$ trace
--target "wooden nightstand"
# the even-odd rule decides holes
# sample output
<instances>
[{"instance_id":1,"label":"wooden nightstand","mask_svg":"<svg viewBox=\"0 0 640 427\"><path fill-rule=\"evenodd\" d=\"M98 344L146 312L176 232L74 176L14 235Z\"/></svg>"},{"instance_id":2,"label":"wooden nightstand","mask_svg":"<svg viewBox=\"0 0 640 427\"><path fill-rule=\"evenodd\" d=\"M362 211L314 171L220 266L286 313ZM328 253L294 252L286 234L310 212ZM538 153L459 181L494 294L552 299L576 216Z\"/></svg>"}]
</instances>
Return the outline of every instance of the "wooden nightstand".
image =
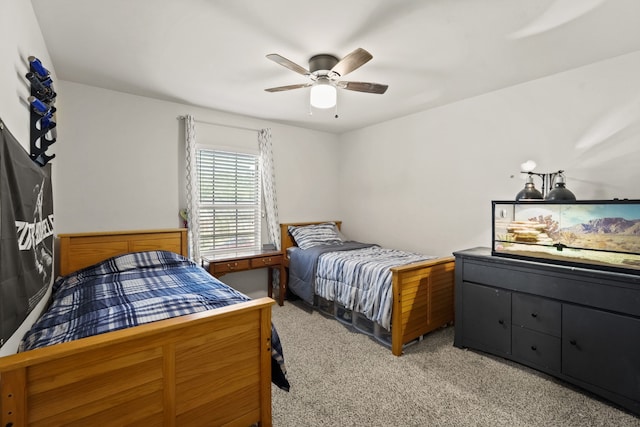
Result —
<instances>
[{"instance_id":1,"label":"wooden nightstand","mask_svg":"<svg viewBox=\"0 0 640 427\"><path fill-rule=\"evenodd\" d=\"M285 270L282 253L279 251L246 251L206 256L202 257L204 267L208 267L209 273L218 279L225 274L235 272L263 268L268 268L268 296L272 298L273 292L273 270L278 269L280 273L278 287L278 304L282 306L284 301L284 297L286 292Z\"/></svg>"}]
</instances>

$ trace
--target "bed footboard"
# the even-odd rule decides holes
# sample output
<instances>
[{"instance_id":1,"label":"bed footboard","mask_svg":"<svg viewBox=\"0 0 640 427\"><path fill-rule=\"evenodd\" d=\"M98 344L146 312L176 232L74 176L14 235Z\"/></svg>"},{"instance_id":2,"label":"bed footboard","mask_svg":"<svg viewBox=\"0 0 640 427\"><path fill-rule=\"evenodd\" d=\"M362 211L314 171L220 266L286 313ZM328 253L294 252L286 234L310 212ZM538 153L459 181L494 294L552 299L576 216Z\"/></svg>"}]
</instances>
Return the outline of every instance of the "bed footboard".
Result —
<instances>
[{"instance_id":1,"label":"bed footboard","mask_svg":"<svg viewBox=\"0 0 640 427\"><path fill-rule=\"evenodd\" d=\"M392 337L392 353L399 357L402 353L403 345L421 336L438 328L453 322L454 318L454 271L455 257L446 257L392 268L393 280L393 304L391 333Z\"/></svg>"},{"instance_id":2,"label":"bed footboard","mask_svg":"<svg viewBox=\"0 0 640 427\"><path fill-rule=\"evenodd\" d=\"M173 426L210 425L271 425L271 305L275 302L268 297L213 310L156 322L0 358L0 418L2 426L88 426L156 425Z\"/></svg>"}]
</instances>

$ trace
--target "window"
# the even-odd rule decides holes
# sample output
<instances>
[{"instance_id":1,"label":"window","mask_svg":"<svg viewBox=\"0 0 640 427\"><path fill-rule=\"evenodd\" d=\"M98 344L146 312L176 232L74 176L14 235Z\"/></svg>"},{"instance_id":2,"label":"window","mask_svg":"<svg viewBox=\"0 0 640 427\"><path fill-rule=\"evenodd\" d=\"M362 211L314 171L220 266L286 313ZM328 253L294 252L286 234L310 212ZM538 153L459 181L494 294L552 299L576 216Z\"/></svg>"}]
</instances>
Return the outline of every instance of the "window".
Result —
<instances>
[{"instance_id":1,"label":"window","mask_svg":"<svg viewBox=\"0 0 640 427\"><path fill-rule=\"evenodd\" d=\"M200 251L204 254L210 253L260 249L261 244L261 211L260 178L258 166L258 155L203 147L199 147L197 154L198 183L200 194L199 206L200 212Z\"/></svg>"}]
</instances>

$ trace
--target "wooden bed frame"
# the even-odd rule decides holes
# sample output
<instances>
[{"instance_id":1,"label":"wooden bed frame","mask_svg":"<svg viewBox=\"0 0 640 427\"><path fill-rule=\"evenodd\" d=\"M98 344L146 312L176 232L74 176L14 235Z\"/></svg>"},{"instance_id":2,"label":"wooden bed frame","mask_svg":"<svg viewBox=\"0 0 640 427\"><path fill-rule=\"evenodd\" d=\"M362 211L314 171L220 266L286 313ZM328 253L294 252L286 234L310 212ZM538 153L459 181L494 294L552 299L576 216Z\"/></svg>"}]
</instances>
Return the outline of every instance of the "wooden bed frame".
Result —
<instances>
[{"instance_id":1,"label":"wooden bed frame","mask_svg":"<svg viewBox=\"0 0 640 427\"><path fill-rule=\"evenodd\" d=\"M271 426L271 307L274 301L268 297L195 314L169 319L0 358L0 426L87 426L160 425L167 426L216 425L247 426L256 423L263 426ZM186 229L70 234L60 235L60 266L62 274L90 265L114 255L140 250L163 249L186 254Z\"/></svg>"},{"instance_id":2,"label":"wooden bed frame","mask_svg":"<svg viewBox=\"0 0 640 427\"><path fill-rule=\"evenodd\" d=\"M391 347L393 355L400 356L405 345L429 332L453 322L454 318L454 257L445 257L392 268L393 305L392 310ZM300 226L318 224L326 221L319 222L287 223L281 225L281 246L286 268L290 267L286 249L296 245L288 231L288 226ZM334 221L340 229L341 221Z\"/></svg>"}]
</instances>

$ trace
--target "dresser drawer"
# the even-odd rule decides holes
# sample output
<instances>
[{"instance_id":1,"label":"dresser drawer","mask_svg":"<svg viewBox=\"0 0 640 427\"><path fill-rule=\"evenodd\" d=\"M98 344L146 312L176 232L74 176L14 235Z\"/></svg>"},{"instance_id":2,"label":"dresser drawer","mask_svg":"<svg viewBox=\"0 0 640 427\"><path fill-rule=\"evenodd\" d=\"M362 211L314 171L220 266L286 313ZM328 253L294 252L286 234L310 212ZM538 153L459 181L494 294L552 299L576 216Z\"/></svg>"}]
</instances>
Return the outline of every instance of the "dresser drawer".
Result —
<instances>
[{"instance_id":1,"label":"dresser drawer","mask_svg":"<svg viewBox=\"0 0 640 427\"><path fill-rule=\"evenodd\" d=\"M247 258L246 260L229 261L217 262L212 264L212 269L210 265L210 271L214 274L228 273L230 272L237 271L246 270L250 268L250 262Z\"/></svg>"},{"instance_id":2,"label":"dresser drawer","mask_svg":"<svg viewBox=\"0 0 640 427\"><path fill-rule=\"evenodd\" d=\"M561 305L559 302L535 296L514 293L512 297L512 322L514 326L520 326L540 332L559 337L561 332Z\"/></svg>"},{"instance_id":3,"label":"dresser drawer","mask_svg":"<svg viewBox=\"0 0 640 427\"><path fill-rule=\"evenodd\" d=\"M273 256L263 257L251 259L251 268L258 268L268 266L281 264L283 259L282 255Z\"/></svg>"},{"instance_id":4,"label":"dresser drawer","mask_svg":"<svg viewBox=\"0 0 640 427\"><path fill-rule=\"evenodd\" d=\"M560 338L527 329L514 326L512 329L512 353L513 357L524 363L534 367L547 369L556 372L560 372L561 362L561 342Z\"/></svg>"}]
</instances>

